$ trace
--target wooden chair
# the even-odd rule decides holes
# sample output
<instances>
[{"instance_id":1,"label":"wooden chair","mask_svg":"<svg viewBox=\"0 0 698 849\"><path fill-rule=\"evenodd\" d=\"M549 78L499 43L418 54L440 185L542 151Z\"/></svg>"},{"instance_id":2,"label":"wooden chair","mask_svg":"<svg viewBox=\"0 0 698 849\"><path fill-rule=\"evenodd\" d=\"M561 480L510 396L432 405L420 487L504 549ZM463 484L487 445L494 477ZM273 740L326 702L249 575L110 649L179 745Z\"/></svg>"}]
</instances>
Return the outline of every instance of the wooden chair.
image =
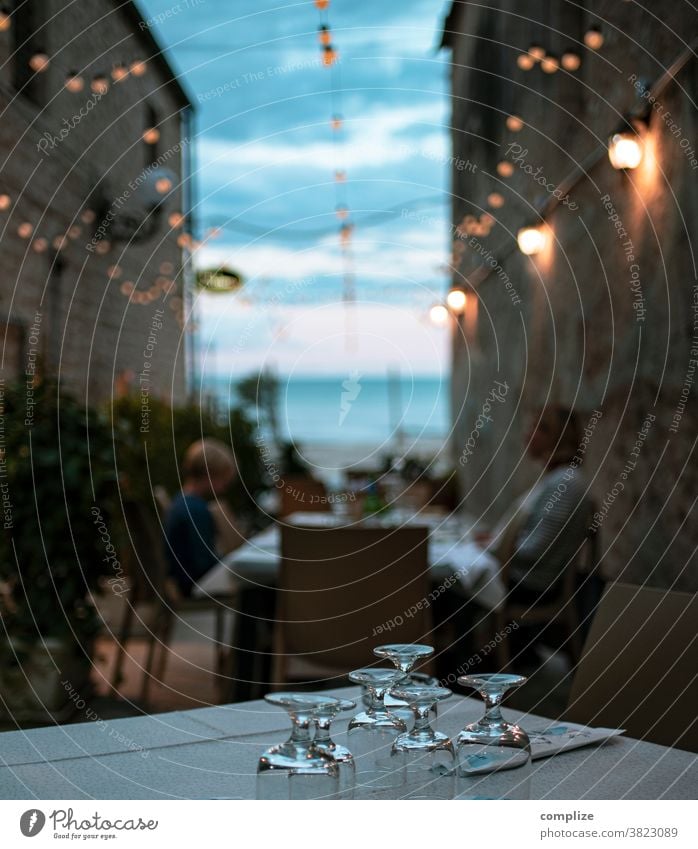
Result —
<instances>
[{"instance_id":1,"label":"wooden chair","mask_svg":"<svg viewBox=\"0 0 698 849\"><path fill-rule=\"evenodd\" d=\"M392 642L428 642L431 637L431 613L429 607L429 572L427 562L427 529L418 527L394 529L380 528L333 528L325 529L285 526L282 530L282 560L278 590L277 619L274 644L273 685L277 688L292 680L327 681L343 677L353 669L378 662L371 652L375 646Z\"/></svg>"},{"instance_id":2,"label":"wooden chair","mask_svg":"<svg viewBox=\"0 0 698 849\"><path fill-rule=\"evenodd\" d=\"M507 635L512 622L523 626L562 627L564 634L563 646L573 666L577 664L581 655L583 640L589 624L582 616L580 600L588 595L585 591L586 585L597 580L595 576L599 558L599 533L588 522L587 532L580 551L567 565L562 577L559 594L544 603L531 604L506 601L494 612L495 633L502 637L497 649L497 661L503 671L511 666L511 650ZM590 500L585 509L591 517L594 513L595 505ZM507 587L507 569L503 566L502 577Z\"/></svg>"},{"instance_id":3,"label":"wooden chair","mask_svg":"<svg viewBox=\"0 0 698 849\"><path fill-rule=\"evenodd\" d=\"M147 702L149 687L153 677L162 682L174 624L178 617L190 612L211 612L214 616L215 671L219 690L222 694L232 671L232 649L226 646L225 631L225 614L236 609L236 592L213 598L183 598L172 592L167 578L168 568L163 549L164 543L157 513L154 509L149 512L148 506L126 501L123 505L126 538L121 560L125 573L128 590L124 597L125 604L122 619L116 635L116 657L111 680L112 687L117 690L121 682L127 640L134 638L137 622L145 629L147 648L140 695L142 701ZM149 609L151 613L145 622L136 608ZM154 674L155 659L159 646L160 650L159 664Z\"/></svg>"},{"instance_id":4,"label":"wooden chair","mask_svg":"<svg viewBox=\"0 0 698 849\"><path fill-rule=\"evenodd\" d=\"M585 644L583 654L574 678L565 719L590 725L624 728L631 737L698 753L698 719L696 715L698 700L698 601L697 595L613 582L607 588L602 598Z\"/></svg>"},{"instance_id":5,"label":"wooden chair","mask_svg":"<svg viewBox=\"0 0 698 849\"><path fill-rule=\"evenodd\" d=\"M328 500L326 488L322 482L308 476L289 476L283 478L283 485L280 489L281 503L278 516L284 517L296 512L327 512L331 510L331 505Z\"/></svg>"}]
</instances>

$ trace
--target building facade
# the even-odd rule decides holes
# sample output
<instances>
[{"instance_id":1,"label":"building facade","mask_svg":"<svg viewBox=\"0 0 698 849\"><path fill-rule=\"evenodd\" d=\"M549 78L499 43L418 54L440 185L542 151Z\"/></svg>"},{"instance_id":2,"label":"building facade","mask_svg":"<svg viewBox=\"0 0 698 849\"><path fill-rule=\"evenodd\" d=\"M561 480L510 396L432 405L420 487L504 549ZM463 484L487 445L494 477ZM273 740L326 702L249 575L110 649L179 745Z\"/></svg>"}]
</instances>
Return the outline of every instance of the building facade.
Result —
<instances>
[{"instance_id":1,"label":"building facade","mask_svg":"<svg viewBox=\"0 0 698 849\"><path fill-rule=\"evenodd\" d=\"M696 270L698 139L696 114L698 65L687 35L697 31L695 9L683 2L662 5L661 18L637 4L610 0L532 0L525 4L504 0L473 4L456 0L445 23L443 46L451 51L453 170L453 284L468 293L464 314L453 316L453 455L466 508L492 522L539 472L525 456L526 435L534 412L551 402L577 411L584 427L578 453L595 498L606 575L678 589L698 590L695 550L698 539L695 505L698 471L695 459L698 334L698 278ZM609 159L609 138L616 135L615 149L631 167L615 168Z\"/></svg>"},{"instance_id":2,"label":"building facade","mask_svg":"<svg viewBox=\"0 0 698 849\"><path fill-rule=\"evenodd\" d=\"M31 377L38 368L59 375L64 385L96 402L129 389L181 401L185 396L187 339L184 311L187 294L187 210L190 206L188 160L191 132L191 103L152 36L151 25L133 3L104 0L66 4L57 0L22 0L0 15L0 97L3 119L0 125L0 242L3 278L0 287L0 315L3 327L2 373L5 379Z\"/></svg>"}]
</instances>

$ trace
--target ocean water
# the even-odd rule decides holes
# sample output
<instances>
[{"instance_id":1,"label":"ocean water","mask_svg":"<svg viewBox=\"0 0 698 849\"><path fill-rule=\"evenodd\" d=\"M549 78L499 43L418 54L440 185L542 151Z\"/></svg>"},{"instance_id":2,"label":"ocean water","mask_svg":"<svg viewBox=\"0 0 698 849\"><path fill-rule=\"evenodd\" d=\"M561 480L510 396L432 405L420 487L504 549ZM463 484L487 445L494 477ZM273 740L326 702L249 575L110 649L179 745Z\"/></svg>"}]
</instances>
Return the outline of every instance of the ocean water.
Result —
<instances>
[{"instance_id":1,"label":"ocean water","mask_svg":"<svg viewBox=\"0 0 698 849\"><path fill-rule=\"evenodd\" d=\"M299 443L327 444L377 444L397 440L401 434L408 441L441 440L449 430L449 383L437 377L400 378L391 380L374 376L353 378L346 374L338 377L280 378L279 409L280 426L285 437ZM217 394L225 404L229 396L229 384L222 380L217 383ZM230 400L235 403L234 387L230 393Z\"/></svg>"}]
</instances>

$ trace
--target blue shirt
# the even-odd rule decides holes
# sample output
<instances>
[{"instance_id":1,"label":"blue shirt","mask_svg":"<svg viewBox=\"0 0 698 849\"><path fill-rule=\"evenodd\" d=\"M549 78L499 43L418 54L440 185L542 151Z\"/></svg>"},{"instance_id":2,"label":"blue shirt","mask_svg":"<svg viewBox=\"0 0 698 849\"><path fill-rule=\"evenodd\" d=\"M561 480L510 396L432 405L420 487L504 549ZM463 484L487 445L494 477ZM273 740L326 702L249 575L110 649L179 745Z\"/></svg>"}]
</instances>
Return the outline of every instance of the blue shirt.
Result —
<instances>
[{"instance_id":1,"label":"blue shirt","mask_svg":"<svg viewBox=\"0 0 698 849\"><path fill-rule=\"evenodd\" d=\"M169 574L177 583L184 595L190 595L192 588L218 561L215 546L215 525L206 501L198 495L180 493L173 500L165 518L166 554L169 565Z\"/></svg>"}]
</instances>

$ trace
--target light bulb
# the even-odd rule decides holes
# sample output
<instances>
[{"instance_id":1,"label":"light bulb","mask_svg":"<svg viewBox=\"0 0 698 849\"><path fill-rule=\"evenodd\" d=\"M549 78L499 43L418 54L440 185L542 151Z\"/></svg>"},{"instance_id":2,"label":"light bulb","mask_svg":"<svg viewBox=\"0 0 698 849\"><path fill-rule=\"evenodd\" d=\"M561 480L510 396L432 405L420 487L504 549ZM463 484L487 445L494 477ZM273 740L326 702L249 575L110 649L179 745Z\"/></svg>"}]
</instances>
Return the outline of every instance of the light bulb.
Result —
<instances>
[{"instance_id":1,"label":"light bulb","mask_svg":"<svg viewBox=\"0 0 698 849\"><path fill-rule=\"evenodd\" d=\"M72 93L78 93L82 91L84 87L84 78L76 71L72 71L66 78L64 85L67 90Z\"/></svg>"},{"instance_id":2,"label":"light bulb","mask_svg":"<svg viewBox=\"0 0 698 849\"><path fill-rule=\"evenodd\" d=\"M515 115L509 115L506 120L506 125L509 130L513 132L518 132L523 128L524 124L523 120L519 116Z\"/></svg>"},{"instance_id":3,"label":"light bulb","mask_svg":"<svg viewBox=\"0 0 698 849\"><path fill-rule=\"evenodd\" d=\"M4 194L0 194L0 211L4 211L10 208L11 204L11 199L8 194L2 193Z\"/></svg>"},{"instance_id":4,"label":"light bulb","mask_svg":"<svg viewBox=\"0 0 698 849\"><path fill-rule=\"evenodd\" d=\"M33 225L28 222L22 222L17 229L17 234L22 238L28 238L32 235L33 231Z\"/></svg>"},{"instance_id":5,"label":"light bulb","mask_svg":"<svg viewBox=\"0 0 698 849\"><path fill-rule=\"evenodd\" d=\"M97 74L93 79L91 83L91 89L93 93L102 95L106 94L109 88L109 83L106 77L102 74Z\"/></svg>"},{"instance_id":6,"label":"light bulb","mask_svg":"<svg viewBox=\"0 0 698 849\"><path fill-rule=\"evenodd\" d=\"M599 26L591 26L584 36L584 44L591 49L596 50L600 49L604 42L604 37Z\"/></svg>"},{"instance_id":7,"label":"light bulb","mask_svg":"<svg viewBox=\"0 0 698 849\"><path fill-rule=\"evenodd\" d=\"M562 56L561 61L562 67L566 70L572 72L578 70L581 65L581 56L572 50L567 50Z\"/></svg>"},{"instance_id":8,"label":"light bulb","mask_svg":"<svg viewBox=\"0 0 698 849\"><path fill-rule=\"evenodd\" d=\"M559 68L559 61L557 57L551 54L547 54L541 61L541 69L544 73L549 74L555 73Z\"/></svg>"},{"instance_id":9,"label":"light bulb","mask_svg":"<svg viewBox=\"0 0 698 849\"><path fill-rule=\"evenodd\" d=\"M499 175L506 178L511 176L514 171L514 167L512 163L508 161L504 160L497 164L497 171Z\"/></svg>"},{"instance_id":10,"label":"light bulb","mask_svg":"<svg viewBox=\"0 0 698 849\"><path fill-rule=\"evenodd\" d=\"M545 246L547 239L546 234L541 226L527 226L519 230L517 234L517 240L520 251L528 256L538 254Z\"/></svg>"},{"instance_id":11,"label":"light bulb","mask_svg":"<svg viewBox=\"0 0 698 849\"><path fill-rule=\"evenodd\" d=\"M169 178L161 177L156 180L155 185L156 191L160 194L164 194L172 189L172 182Z\"/></svg>"},{"instance_id":12,"label":"light bulb","mask_svg":"<svg viewBox=\"0 0 698 849\"><path fill-rule=\"evenodd\" d=\"M493 192L488 195L487 200L489 206L493 208L498 209L504 206L505 202L503 195L497 192Z\"/></svg>"},{"instance_id":13,"label":"light bulb","mask_svg":"<svg viewBox=\"0 0 698 849\"><path fill-rule=\"evenodd\" d=\"M541 46L536 44L532 44L528 50L528 55L534 62L542 60L545 55L545 49Z\"/></svg>"},{"instance_id":14,"label":"light bulb","mask_svg":"<svg viewBox=\"0 0 698 849\"><path fill-rule=\"evenodd\" d=\"M526 53L521 53L517 58L517 64L520 69L527 71L532 69L535 63L534 59Z\"/></svg>"},{"instance_id":15,"label":"light bulb","mask_svg":"<svg viewBox=\"0 0 698 849\"><path fill-rule=\"evenodd\" d=\"M147 69L147 63L143 60L135 60L130 64L129 68L130 72L133 76L140 77L146 73Z\"/></svg>"},{"instance_id":16,"label":"light bulb","mask_svg":"<svg viewBox=\"0 0 698 849\"><path fill-rule=\"evenodd\" d=\"M631 131L624 131L613 135L609 141L609 158L613 167L617 169L632 169L637 168L642 159L643 153L643 145L641 140L637 134Z\"/></svg>"},{"instance_id":17,"label":"light bulb","mask_svg":"<svg viewBox=\"0 0 698 849\"><path fill-rule=\"evenodd\" d=\"M431 307L429 314L430 320L436 325L442 326L448 322L449 316L447 308L441 304L436 304Z\"/></svg>"},{"instance_id":18,"label":"light bulb","mask_svg":"<svg viewBox=\"0 0 698 849\"><path fill-rule=\"evenodd\" d=\"M466 293L462 290L458 289L451 289L447 296L447 306L455 313L461 313L465 307L467 299Z\"/></svg>"},{"instance_id":19,"label":"light bulb","mask_svg":"<svg viewBox=\"0 0 698 849\"><path fill-rule=\"evenodd\" d=\"M29 60L29 65L32 70L38 73L44 72L49 67L49 57L44 51L37 51Z\"/></svg>"},{"instance_id":20,"label":"light bulb","mask_svg":"<svg viewBox=\"0 0 698 849\"><path fill-rule=\"evenodd\" d=\"M150 127L145 130L142 135L143 140L148 144L155 144L159 141L160 137L160 132L158 128L154 127Z\"/></svg>"}]
</instances>

